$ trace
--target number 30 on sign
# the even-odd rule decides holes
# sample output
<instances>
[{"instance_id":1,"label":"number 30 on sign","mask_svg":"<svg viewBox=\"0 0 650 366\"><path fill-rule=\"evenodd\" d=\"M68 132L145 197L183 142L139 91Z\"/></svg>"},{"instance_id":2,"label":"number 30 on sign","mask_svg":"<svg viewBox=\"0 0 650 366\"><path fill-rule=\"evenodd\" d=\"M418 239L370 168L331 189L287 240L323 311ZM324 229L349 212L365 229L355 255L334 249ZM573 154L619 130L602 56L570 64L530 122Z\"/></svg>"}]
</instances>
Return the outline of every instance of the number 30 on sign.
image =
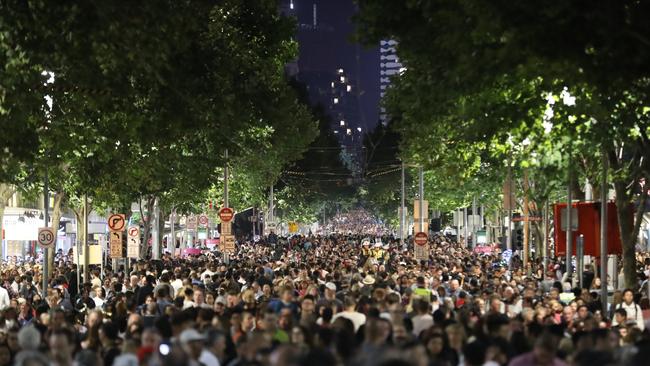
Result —
<instances>
[{"instance_id":1,"label":"number 30 on sign","mask_svg":"<svg viewBox=\"0 0 650 366\"><path fill-rule=\"evenodd\" d=\"M53 247L56 240L56 236L54 231L52 228L48 227L43 227L45 228L39 228L38 235L38 242L41 247L46 248L51 248Z\"/></svg>"}]
</instances>

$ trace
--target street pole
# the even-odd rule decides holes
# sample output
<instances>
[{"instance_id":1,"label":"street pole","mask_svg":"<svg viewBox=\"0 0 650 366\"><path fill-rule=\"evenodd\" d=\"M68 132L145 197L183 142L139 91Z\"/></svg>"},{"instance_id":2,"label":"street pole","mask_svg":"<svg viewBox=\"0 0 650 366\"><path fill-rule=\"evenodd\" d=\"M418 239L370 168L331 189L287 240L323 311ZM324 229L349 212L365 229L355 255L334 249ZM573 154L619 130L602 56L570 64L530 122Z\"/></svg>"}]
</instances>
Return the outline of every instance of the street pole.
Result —
<instances>
[{"instance_id":1,"label":"street pole","mask_svg":"<svg viewBox=\"0 0 650 366\"><path fill-rule=\"evenodd\" d=\"M252 231L253 241L256 234L256 219L255 208L253 205L252 212L251 220L253 225L252 226Z\"/></svg>"},{"instance_id":2,"label":"street pole","mask_svg":"<svg viewBox=\"0 0 650 366\"><path fill-rule=\"evenodd\" d=\"M44 227L49 227L49 179L47 169L45 173L44 184ZM49 260L49 250L46 248L42 248L43 252L43 284L42 282L43 290L43 296L46 296L49 282L48 280ZM56 239L58 228L54 228L55 242L56 244Z\"/></svg>"},{"instance_id":3,"label":"street pole","mask_svg":"<svg viewBox=\"0 0 650 366\"><path fill-rule=\"evenodd\" d=\"M87 195L84 195L84 231L83 229L84 235L83 242L84 248L83 253L84 251L83 261L84 279L84 283L90 282L89 269L89 254L88 231L89 224L88 215L89 217L88 208L89 208L88 203L88 199Z\"/></svg>"},{"instance_id":4,"label":"street pole","mask_svg":"<svg viewBox=\"0 0 650 366\"><path fill-rule=\"evenodd\" d=\"M544 212L543 216L543 220L544 239L542 244L543 272L543 279L546 279L547 274L548 260L548 253L549 231L549 226L548 222L549 218L549 202L548 197L545 202Z\"/></svg>"},{"instance_id":5,"label":"street pole","mask_svg":"<svg viewBox=\"0 0 650 366\"><path fill-rule=\"evenodd\" d=\"M269 200L269 211L268 218L269 216L269 221L267 224L275 222L274 217L274 188L273 183L270 187ZM270 235L270 230L268 230L268 231Z\"/></svg>"},{"instance_id":6,"label":"street pole","mask_svg":"<svg viewBox=\"0 0 650 366\"><path fill-rule=\"evenodd\" d=\"M159 200L157 196L154 200L153 215L151 234L152 246L152 260L160 260L161 247L160 222L160 217ZM149 239L145 238L145 242Z\"/></svg>"},{"instance_id":7,"label":"street pole","mask_svg":"<svg viewBox=\"0 0 650 366\"><path fill-rule=\"evenodd\" d=\"M576 249L576 261L577 269L578 283L580 288L583 289L583 279L584 257L584 234L579 234L581 235L577 238Z\"/></svg>"},{"instance_id":8,"label":"street pole","mask_svg":"<svg viewBox=\"0 0 650 366\"><path fill-rule=\"evenodd\" d=\"M608 161L606 153L604 151L602 155L603 173L601 187L601 192L600 233L600 264L601 294L602 314L607 314L608 305L607 272L608 246L607 240L608 202Z\"/></svg>"},{"instance_id":9,"label":"street pole","mask_svg":"<svg viewBox=\"0 0 650 366\"><path fill-rule=\"evenodd\" d=\"M464 207L463 210L463 220L464 238L465 242L464 243L464 247L467 248L469 247L468 236L468 216L467 207Z\"/></svg>"},{"instance_id":10,"label":"street pole","mask_svg":"<svg viewBox=\"0 0 650 366\"><path fill-rule=\"evenodd\" d=\"M229 177L228 164L228 149L225 149L224 180L224 207L229 207L229 202L228 181ZM223 263L228 264L229 262L229 258L228 253L224 250L222 254L223 256Z\"/></svg>"},{"instance_id":11,"label":"street pole","mask_svg":"<svg viewBox=\"0 0 650 366\"><path fill-rule=\"evenodd\" d=\"M403 250L405 242L404 240L405 222L405 165L402 160L401 167L401 187L400 210L400 246Z\"/></svg>"},{"instance_id":12,"label":"street pole","mask_svg":"<svg viewBox=\"0 0 650 366\"><path fill-rule=\"evenodd\" d=\"M485 227L486 243L489 245L491 241L491 237L489 228L487 224L486 223L487 220L485 214L485 206L482 204L480 207L480 213L479 226L481 230Z\"/></svg>"},{"instance_id":13,"label":"street pole","mask_svg":"<svg viewBox=\"0 0 650 366\"><path fill-rule=\"evenodd\" d=\"M225 153L225 157L224 178L224 207L229 207L229 201L228 182L228 178L229 174L228 169L228 151L226 148Z\"/></svg>"},{"instance_id":14,"label":"street pole","mask_svg":"<svg viewBox=\"0 0 650 366\"><path fill-rule=\"evenodd\" d=\"M571 284L572 268L571 268L572 250L572 189L571 185L572 181L572 154L571 145L569 145L568 158L568 164L567 171L568 175L567 192L566 226L566 267L567 281Z\"/></svg>"},{"instance_id":15,"label":"street pole","mask_svg":"<svg viewBox=\"0 0 650 366\"><path fill-rule=\"evenodd\" d=\"M476 196L474 196L472 202L472 247L476 247L477 245L477 224L475 220L477 216L477 201Z\"/></svg>"},{"instance_id":16,"label":"street pole","mask_svg":"<svg viewBox=\"0 0 650 366\"><path fill-rule=\"evenodd\" d=\"M459 244L460 244L461 225L461 221L464 219L461 216L461 210L462 209L458 208L456 210L456 229L457 227L456 234L456 239Z\"/></svg>"},{"instance_id":17,"label":"street pole","mask_svg":"<svg viewBox=\"0 0 650 366\"><path fill-rule=\"evenodd\" d=\"M527 190L528 185L528 181L527 170L524 170L523 175L524 185L525 189L524 194L524 203L523 212L524 216L523 235L523 261L524 271L528 272L528 267L530 255L530 244L529 239L530 235L529 212L529 202Z\"/></svg>"},{"instance_id":18,"label":"street pole","mask_svg":"<svg viewBox=\"0 0 650 366\"><path fill-rule=\"evenodd\" d=\"M507 169L507 183L508 187L507 192L508 196L506 199L507 205L506 210L507 208L507 228L506 233L507 243L507 249L510 250L512 249L512 210L513 206L512 187L512 172L510 160L506 163L508 164Z\"/></svg>"},{"instance_id":19,"label":"street pole","mask_svg":"<svg viewBox=\"0 0 650 366\"><path fill-rule=\"evenodd\" d=\"M175 226L175 207L171 209L170 220L170 234L171 238L168 242L168 251L170 251L170 254L172 258L175 256L176 241Z\"/></svg>"},{"instance_id":20,"label":"street pole","mask_svg":"<svg viewBox=\"0 0 650 366\"><path fill-rule=\"evenodd\" d=\"M424 191L423 172L423 168L421 165L419 168L419 230L420 232L424 232L424 205L423 201ZM426 234L428 235L428 231Z\"/></svg>"}]
</instances>

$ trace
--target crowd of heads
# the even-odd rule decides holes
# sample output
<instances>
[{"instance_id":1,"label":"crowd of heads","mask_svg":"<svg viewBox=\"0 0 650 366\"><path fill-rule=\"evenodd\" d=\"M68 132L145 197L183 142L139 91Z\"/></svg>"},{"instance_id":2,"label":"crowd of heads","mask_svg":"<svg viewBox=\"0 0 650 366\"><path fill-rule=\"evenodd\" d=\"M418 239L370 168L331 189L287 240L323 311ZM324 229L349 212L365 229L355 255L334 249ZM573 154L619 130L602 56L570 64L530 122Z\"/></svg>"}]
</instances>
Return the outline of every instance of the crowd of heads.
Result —
<instances>
[{"instance_id":1,"label":"crowd of heads","mask_svg":"<svg viewBox=\"0 0 650 366\"><path fill-rule=\"evenodd\" d=\"M380 236L387 232L384 224L366 210L360 208L340 213L331 218L325 227L325 230L329 233L334 232L347 235L356 234Z\"/></svg>"},{"instance_id":2,"label":"crowd of heads","mask_svg":"<svg viewBox=\"0 0 650 366\"><path fill-rule=\"evenodd\" d=\"M600 280L592 267L585 268L582 288L563 276L561 262L550 261L546 265L534 258L532 267L524 269L516 254L506 263L498 249L488 254L474 252L450 237L439 235L432 237L428 260L415 259L412 241L400 246L399 239L336 234L328 236L296 237L239 244L236 253L224 258L219 252L206 252L199 256L179 258L165 254L161 260L141 260L115 266L91 267L86 278L65 255L54 266L47 289L42 290L40 267L26 263L2 266L0 297L0 366L12 364L33 366L46 365L132 366L139 365L510 365L645 365L650 356L650 338L644 318L649 302L640 288L613 289L605 311L600 296ZM650 270L647 264L639 263L641 272Z\"/></svg>"}]
</instances>

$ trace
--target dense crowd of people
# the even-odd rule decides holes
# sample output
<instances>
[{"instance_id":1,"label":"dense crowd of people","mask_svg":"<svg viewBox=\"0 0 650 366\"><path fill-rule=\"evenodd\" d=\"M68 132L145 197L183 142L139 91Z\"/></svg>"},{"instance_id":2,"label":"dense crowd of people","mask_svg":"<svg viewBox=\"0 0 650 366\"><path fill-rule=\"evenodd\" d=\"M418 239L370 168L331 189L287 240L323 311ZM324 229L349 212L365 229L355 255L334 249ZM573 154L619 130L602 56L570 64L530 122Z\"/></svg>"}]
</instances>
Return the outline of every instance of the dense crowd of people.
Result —
<instances>
[{"instance_id":1,"label":"dense crowd of people","mask_svg":"<svg viewBox=\"0 0 650 366\"><path fill-rule=\"evenodd\" d=\"M367 210L360 208L337 213L335 216L331 218L325 227L327 233L335 232L335 233L351 235L352 234L361 234L366 235L381 236L387 233L385 226L382 222L372 215Z\"/></svg>"},{"instance_id":2,"label":"dense crowd of people","mask_svg":"<svg viewBox=\"0 0 650 366\"><path fill-rule=\"evenodd\" d=\"M125 274L125 266L90 269L88 282L77 283L77 267L66 259L57 262L47 288L42 289L40 266L28 263L3 265L1 270L0 307L0 366L13 364L35 366L237 365L467 365L647 365L650 359L650 334L643 315L649 304L641 289L612 289L612 300L605 313L599 295L600 280L591 267L585 268L583 288L573 286L562 273L562 263L551 260L545 271L540 260L528 271L524 271L516 253L508 263L497 250L488 254L475 252L441 234L432 238L429 260L415 261L411 243L405 249L396 239L337 234L325 237L294 237L290 242L282 238L239 245L237 253L224 261L217 251L180 259L166 254L162 260L136 261ZM639 284L650 273L648 263L639 263Z\"/></svg>"}]
</instances>

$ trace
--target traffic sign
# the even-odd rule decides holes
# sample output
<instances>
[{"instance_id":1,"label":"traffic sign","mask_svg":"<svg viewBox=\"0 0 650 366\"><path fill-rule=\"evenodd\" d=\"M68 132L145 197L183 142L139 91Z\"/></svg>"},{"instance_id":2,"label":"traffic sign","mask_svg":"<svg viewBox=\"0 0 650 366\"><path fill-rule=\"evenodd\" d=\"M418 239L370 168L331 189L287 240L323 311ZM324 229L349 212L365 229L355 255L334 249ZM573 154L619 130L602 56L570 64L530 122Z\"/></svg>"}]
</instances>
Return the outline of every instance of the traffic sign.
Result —
<instances>
[{"instance_id":1,"label":"traffic sign","mask_svg":"<svg viewBox=\"0 0 650 366\"><path fill-rule=\"evenodd\" d=\"M201 227L207 227L208 225L209 220L207 215L205 214L201 214L198 219L198 222Z\"/></svg>"},{"instance_id":2,"label":"traffic sign","mask_svg":"<svg viewBox=\"0 0 650 366\"><path fill-rule=\"evenodd\" d=\"M139 226L129 226L127 231L128 235L127 250L127 257L132 258L138 258L139 256L140 242L141 244L140 234L140 230Z\"/></svg>"},{"instance_id":3,"label":"traffic sign","mask_svg":"<svg viewBox=\"0 0 650 366\"><path fill-rule=\"evenodd\" d=\"M232 223L230 222L222 222L221 225L221 230L220 234L223 235L231 235L232 233Z\"/></svg>"},{"instance_id":4,"label":"traffic sign","mask_svg":"<svg viewBox=\"0 0 650 366\"><path fill-rule=\"evenodd\" d=\"M419 232L415 234L414 239L415 244L422 246L426 245L428 242L428 237L426 233L422 232Z\"/></svg>"},{"instance_id":5,"label":"traffic sign","mask_svg":"<svg viewBox=\"0 0 650 366\"><path fill-rule=\"evenodd\" d=\"M427 260L429 256L429 246L426 242L424 245L416 245L414 248L414 253L416 261Z\"/></svg>"},{"instance_id":6,"label":"traffic sign","mask_svg":"<svg viewBox=\"0 0 650 366\"><path fill-rule=\"evenodd\" d=\"M224 207L219 210L219 216L222 222L231 222L234 216L234 211L232 208Z\"/></svg>"},{"instance_id":7,"label":"traffic sign","mask_svg":"<svg viewBox=\"0 0 650 366\"><path fill-rule=\"evenodd\" d=\"M123 256L122 250L123 246L122 241L122 237L123 233L120 231L114 231L110 232L110 254L111 258L122 258Z\"/></svg>"},{"instance_id":8,"label":"traffic sign","mask_svg":"<svg viewBox=\"0 0 650 366\"><path fill-rule=\"evenodd\" d=\"M38 242L41 247L46 248L51 248L53 247L56 240L56 235L53 228L47 227L42 227L44 228L39 228L38 233Z\"/></svg>"},{"instance_id":9,"label":"traffic sign","mask_svg":"<svg viewBox=\"0 0 650 366\"><path fill-rule=\"evenodd\" d=\"M124 214L114 214L109 217L108 222L109 227L111 231L115 231L119 232L123 231L126 223L125 216Z\"/></svg>"},{"instance_id":10,"label":"traffic sign","mask_svg":"<svg viewBox=\"0 0 650 366\"><path fill-rule=\"evenodd\" d=\"M139 239L140 234L140 230L139 226L129 226L128 230L128 234L129 238L136 237L138 237Z\"/></svg>"},{"instance_id":11,"label":"traffic sign","mask_svg":"<svg viewBox=\"0 0 650 366\"><path fill-rule=\"evenodd\" d=\"M233 254L236 252L235 237L232 235L222 235L220 239L221 247L222 251L227 252Z\"/></svg>"},{"instance_id":12,"label":"traffic sign","mask_svg":"<svg viewBox=\"0 0 650 366\"><path fill-rule=\"evenodd\" d=\"M193 215L192 215L188 217L186 221L186 225L188 230L196 230L197 226L198 219L197 216Z\"/></svg>"}]
</instances>

